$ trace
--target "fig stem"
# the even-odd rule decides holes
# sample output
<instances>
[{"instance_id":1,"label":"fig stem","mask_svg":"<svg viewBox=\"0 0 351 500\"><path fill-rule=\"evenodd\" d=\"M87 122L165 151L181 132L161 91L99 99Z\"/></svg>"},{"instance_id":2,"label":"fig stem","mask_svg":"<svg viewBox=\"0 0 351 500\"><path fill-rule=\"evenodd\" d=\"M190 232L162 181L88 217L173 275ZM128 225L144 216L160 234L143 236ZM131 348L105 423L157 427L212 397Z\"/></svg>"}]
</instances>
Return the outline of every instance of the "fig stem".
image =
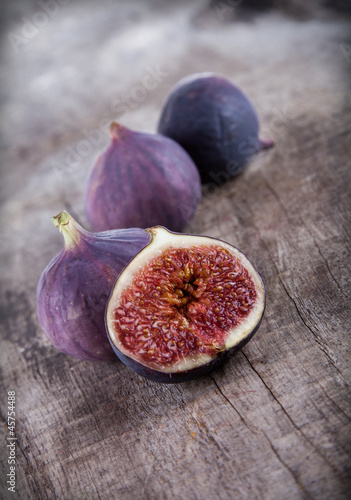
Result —
<instances>
[{"instance_id":1,"label":"fig stem","mask_svg":"<svg viewBox=\"0 0 351 500\"><path fill-rule=\"evenodd\" d=\"M120 137L120 131L122 130L123 126L120 124L114 121L112 121L110 125L110 135L111 139L113 139L118 140Z\"/></svg>"},{"instance_id":2,"label":"fig stem","mask_svg":"<svg viewBox=\"0 0 351 500\"><path fill-rule=\"evenodd\" d=\"M275 141L274 140L270 138L262 139L260 137L259 141L261 149L267 149L273 147L275 145Z\"/></svg>"},{"instance_id":3,"label":"fig stem","mask_svg":"<svg viewBox=\"0 0 351 500\"><path fill-rule=\"evenodd\" d=\"M65 249L67 250L74 247L78 245L81 235L81 233L83 230L76 221L72 218L68 212L62 211L57 215L51 218L54 225L59 229L62 234L64 238L65 245Z\"/></svg>"}]
</instances>

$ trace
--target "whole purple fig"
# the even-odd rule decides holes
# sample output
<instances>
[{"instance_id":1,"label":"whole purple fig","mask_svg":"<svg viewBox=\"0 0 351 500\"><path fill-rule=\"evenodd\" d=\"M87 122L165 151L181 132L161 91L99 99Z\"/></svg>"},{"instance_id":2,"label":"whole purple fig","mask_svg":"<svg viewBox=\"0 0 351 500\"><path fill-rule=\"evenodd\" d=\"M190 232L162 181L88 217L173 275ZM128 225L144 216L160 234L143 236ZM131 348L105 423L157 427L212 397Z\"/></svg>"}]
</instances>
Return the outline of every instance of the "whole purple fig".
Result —
<instances>
[{"instance_id":1,"label":"whole purple fig","mask_svg":"<svg viewBox=\"0 0 351 500\"><path fill-rule=\"evenodd\" d=\"M95 233L91 233L83 229L67 212L64 211L51 219L64 236L65 245L62 251L50 262L41 275L37 288L37 313L40 324L48 338L57 349L76 358L93 361L115 359L115 355L108 340L104 323L104 314L108 298L116 279L127 264L150 240L148 233L142 229L133 228Z\"/></svg>"},{"instance_id":2,"label":"whole purple fig","mask_svg":"<svg viewBox=\"0 0 351 500\"><path fill-rule=\"evenodd\" d=\"M256 112L252 104L242 91L228 80L220 76L210 73L199 73L187 77L179 81L169 95L163 107L158 126L158 132L175 140L189 153L199 170L202 182L207 183L213 182L220 184L241 172L250 158L261 149L274 145L272 140L260 140L258 135L259 129L259 124Z\"/></svg>"},{"instance_id":3,"label":"whole purple fig","mask_svg":"<svg viewBox=\"0 0 351 500\"><path fill-rule=\"evenodd\" d=\"M164 225L175 231L181 231L193 216L201 197L201 185L199 173L191 158L177 142L158 134L138 132L129 129L113 121L110 128L111 144L99 157L93 167L87 185L85 200L85 207L87 218L95 231L128 227L138 227L145 228L156 225Z\"/></svg>"}]
</instances>

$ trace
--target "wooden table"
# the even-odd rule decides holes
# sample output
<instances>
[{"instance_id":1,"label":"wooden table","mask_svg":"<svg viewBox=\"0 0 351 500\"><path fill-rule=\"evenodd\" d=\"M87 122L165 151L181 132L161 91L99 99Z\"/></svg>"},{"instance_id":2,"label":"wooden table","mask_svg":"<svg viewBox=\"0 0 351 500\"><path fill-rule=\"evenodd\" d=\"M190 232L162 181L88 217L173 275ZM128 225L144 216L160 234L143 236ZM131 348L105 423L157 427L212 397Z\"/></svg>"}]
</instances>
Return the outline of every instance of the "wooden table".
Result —
<instances>
[{"instance_id":1,"label":"wooden table","mask_svg":"<svg viewBox=\"0 0 351 500\"><path fill-rule=\"evenodd\" d=\"M350 499L350 382L351 378L350 319L350 243L351 145L350 83L351 53L348 16L316 7L309 12L273 10L250 15L234 2L208 2L197 0L174 2L58 2L31 3L23 1L8 5L3 44L2 165L1 254L1 396L2 498L39 499L187 499L279 499ZM255 263L267 287L267 308L260 330L248 345L222 368L205 377L180 385L164 385L141 379L119 362L88 363L59 353L46 339L36 319L36 285L43 268L62 249L63 239L49 218L65 208L88 229L82 205L87 174L96 156L109 143L105 125L113 119L137 130L155 130L163 101L175 82L185 75L200 71L219 72L240 86L251 99L260 115L262 135L275 138L276 147L256 155L242 175L220 187L213 185L204 190L200 207L186 231L218 237L236 245ZM8 440L7 391L15 391L16 441ZM7 490L11 450L6 444L15 442L15 479L17 496ZM151 90L142 85L149 73L157 84Z\"/></svg>"}]
</instances>

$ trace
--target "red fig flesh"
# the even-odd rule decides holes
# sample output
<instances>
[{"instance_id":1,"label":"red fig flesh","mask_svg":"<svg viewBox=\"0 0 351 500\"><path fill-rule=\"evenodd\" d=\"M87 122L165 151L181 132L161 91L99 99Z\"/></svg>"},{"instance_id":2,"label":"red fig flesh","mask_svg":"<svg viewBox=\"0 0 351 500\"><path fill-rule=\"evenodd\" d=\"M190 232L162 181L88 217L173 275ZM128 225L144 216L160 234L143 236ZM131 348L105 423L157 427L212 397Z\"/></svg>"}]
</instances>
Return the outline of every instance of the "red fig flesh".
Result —
<instances>
[{"instance_id":1,"label":"red fig flesh","mask_svg":"<svg viewBox=\"0 0 351 500\"><path fill-rule=\"evenodd\" d=\"M181 231L194 215L201 196L201 186L199 173L191 158L177 142L158 134L135 132L114 122L111 125L111 143L107 150L99 157L91 172L86 191L85 206L87 218L95 231L128 227L137 227L146 228L155 225L164 225L175 231Z\"/></svg>"},{"instance_id":2,"label":"red fig flesh","mask_svg":"<svg viewBox=\"0 0 351 500\"><path fill-rule=\"evenodd\" d=\"M148 230L153 239L125 268L116 282L106 310L106 325L112 347L120 359L139 374L160 382L182 382L212 370L221 361L241 348L257 330L264 312L265 292L261 277L247 258L235 247L214 238L173 233L161 227L155 227Z\"/></svg>"},{"instance_id":3,"label":"red fig flesh","mask_svg":"<svg viewBox=\"0 0 351 500\"><path fill-rule=\"evenodd\" d=\"M94 233L87 232L66 212L62 212L52 219L64 236L65 244L64 248L49 264L42 273L37 286L37 313L40 324L48 338L57 349L77 358L94 361L112 359L116 358L107 338L104 322L105 307L114 282L124 267L150 240L150 236L142 229L135 228Z\"/></svg>"}]
</instances>

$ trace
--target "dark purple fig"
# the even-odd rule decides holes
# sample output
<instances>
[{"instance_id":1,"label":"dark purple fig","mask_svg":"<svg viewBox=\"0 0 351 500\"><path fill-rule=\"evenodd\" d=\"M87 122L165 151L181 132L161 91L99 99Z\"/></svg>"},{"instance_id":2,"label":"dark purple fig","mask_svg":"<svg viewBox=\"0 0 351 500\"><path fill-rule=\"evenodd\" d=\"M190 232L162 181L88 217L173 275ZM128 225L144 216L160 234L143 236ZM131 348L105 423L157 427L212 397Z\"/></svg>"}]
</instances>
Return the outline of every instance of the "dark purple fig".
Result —
<instances>
[{"instance_id":1,"label":"dark purple fig","mask_svg":"<svg viewBox=\"0 0 351 500\"><path fill-rule=\"evenodd\" d=\"M261 277L250 262L238 249L223 241L209 237L173 233L162 227L155 227L147 230L152 236L151 242L143 248L121 273L115 284L106 309L106 327L112 347L121 361L142 376L164 383L182 382L207 373L243 347L252 337L259 327L265 309L265 290Z\"/></svg>"},{"instance_id":2,"label":"dark purple fig","mask_svg":"<svg viewBox=\"0 0 351 500\"><path fill-rule=\"evenodd\" d=\"M189 156L175 141L158 134L135 132L113 121L110 128L111 143L107 150L99 157L92 170L87 186L85 204L87 218L95 231L127 227L138 227L145 228L155 225L164 225L180 232L194 215L201 196L201 184L198 170Z\"/></svg>"},{"instance_id":3,"label":"dark purple fig","mask_svg":"<svg viewBox=\"0 0 351 500\"><path fill-rule=\"evenodd\" d=\"M94 234L86 231L65 211L51 219L64 235L65 247L47 266L40 277L37 288L37 313L40 324L48 338L57 349L76 358L94 361L116 359L107 337L104 322L104 315L107 301L115 280L125 266L150 240L150 236L145 230L136 228L108 231Z\"/></svg>"},{"instance_id":4,"label":"dark purple fig","mask_svg":"<svg viewBox=\"0 0 351 500\"><path fill-rule=\"evenodd\" d=\"M251 157L260 150L273 145L273 141L269 140L264 141L259 139L259 124L256 112L252 104L239 88L223 77L210 73L198 73L182 79L172 90L163 107L158 126L158 132L175 140L189 153L199 170L202 182L220 184L241 172Z\"/></svg>"}]
</instances>

